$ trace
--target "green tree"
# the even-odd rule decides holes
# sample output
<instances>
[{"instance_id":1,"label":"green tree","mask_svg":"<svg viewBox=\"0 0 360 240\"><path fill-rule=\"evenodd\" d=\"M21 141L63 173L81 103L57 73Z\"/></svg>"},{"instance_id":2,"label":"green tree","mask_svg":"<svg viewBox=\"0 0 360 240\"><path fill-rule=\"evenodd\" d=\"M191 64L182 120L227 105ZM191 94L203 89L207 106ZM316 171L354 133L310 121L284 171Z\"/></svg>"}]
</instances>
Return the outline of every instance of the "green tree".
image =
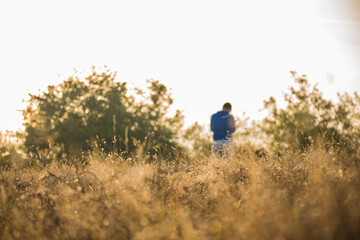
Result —
<instances>
[{"instance_id":1,"label":"green tree","mask_svg":"<svg viewBox=\"0 0 360 240\"><path fill-rule=\"evenodd\" d=\"M298 87L291 87L289 93L284 94L284 99L287 104L285 109L278 108L275 100L272 96L268 101L264 101L264 108L269 110L269 115L262 121L261 128L270 139L272 147L277 150L283 150L290 149L303 151L309 146L321 140L325 140L329 145L334 146L338 145L345 146L352 146L359 143L359 138L360 134L359 129L359 117L360 111L359 107L360 101L359 95L355 92L353 97L346 93L342 95L339 94L339 101L336 105L330 100L325 100L316 85L312 87L309 83L305 75L300 76L295 72L291 72Z\"/></svg>"},{"instance_id":2,"label":"green tree","mask_svg":"<svg viewBox=\"0 0 360 240\"><path fill-rule=\"evenodd\" d=\"M1 132L0 133L0 168L7 167L11 167L11 146L7 140L6 137L6 135Z\"/></svg>"},{"instance_id":3,"label":"green tree","mask_svg":"<svg viewBox=\"0 0 360 240\"><path fill-rule=\"evenodd\" d=\"M198 154L202 154L206 156L209 156L211 151L212 142L211 141L211 136L206 131L205 127L200 125L197 121L195 123L186 129L183 136L184 139L190 147L192 152Z\"/></svg>"},{"instance_id":4,"label":"green tree","mask_svg":"<svg viewBox=\"0 0 360 240\"><path fill-rule=\"evenodd\" d=\"M37 155L48 155L50 150L58 155L74 155L78 156L84 151L91 150L96 144L105 151L114 151L131 153L141 145L143 150L154 153L156 149L162 149L176 146L175 136L177 131L182 125L183 118L179 111L172 117L168 117L168 110L173 101L166 87L158 81L151 80L147 95L140 90L132 95L128 94L127 84L115 81L116 73L112 72L106 68L99 73L93 66L90 74L82 81L78 75L71 76L62 83L56 86L48 86L47 91L37 95L30 94L29 106L23 111L26 137L24 144L28 152Z\"/></svg>"},{"instance_id":5,"label":"green tree","mask_svg":"<svg viewBox=\"0 0 360 240\"><path fill-rule=\"evenodd\" d=\"M18 140L20 139L19 133L15 133L11 131L7 131L3 132L0 131L0 169L3 168L8 168L14 166L18 167L22 167L25 165L26 161L20 148L20 144Z\"/></svg>"}]
</instances>

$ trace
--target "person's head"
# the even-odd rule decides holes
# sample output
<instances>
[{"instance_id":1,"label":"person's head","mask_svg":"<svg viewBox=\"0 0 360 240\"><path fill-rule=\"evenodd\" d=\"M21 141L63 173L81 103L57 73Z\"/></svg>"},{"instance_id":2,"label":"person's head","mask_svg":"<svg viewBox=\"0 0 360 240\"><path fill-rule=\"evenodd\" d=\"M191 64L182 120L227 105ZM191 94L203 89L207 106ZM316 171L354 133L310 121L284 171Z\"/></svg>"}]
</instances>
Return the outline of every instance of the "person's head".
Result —
<instances>
[{"instance_id":1,"label":"person's head","mask_svg":"<svg viewBox=\"0 0 360 240\"><path fill-rule=\"evenodd\" d=\"M224 104L222 110L225 111L229 112L230 114L232 107L232 105L228 102Z\"/></svg>"}]
</instances>

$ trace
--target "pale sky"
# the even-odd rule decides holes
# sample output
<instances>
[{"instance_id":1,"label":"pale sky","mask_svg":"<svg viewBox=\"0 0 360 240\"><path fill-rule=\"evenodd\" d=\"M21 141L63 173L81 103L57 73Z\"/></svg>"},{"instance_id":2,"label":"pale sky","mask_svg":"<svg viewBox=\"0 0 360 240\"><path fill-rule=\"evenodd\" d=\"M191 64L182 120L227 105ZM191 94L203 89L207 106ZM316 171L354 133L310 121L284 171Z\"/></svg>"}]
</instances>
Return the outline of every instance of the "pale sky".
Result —
<instances>
[{"instance_id":1,"label":"pale sky","mask_svg":"<svg viewBox=\"0 0 360 240\"><path fill-rule=\"evenodd\" d=\"M63 0L0 0L0 130L16 130L22 127L22 116L17 110L25 107L22 101L30 93L37 93L38 89L45 90L47 85L58 84L72 74L74 67L83 72L93 65L100 67L106 65L118 73L118 80L132 86L145 88L147 79L153 78L160 81L170 88L175 101L173 109L183 110L186 127L196 121L208 126L210 115L220 109L224 102L229 101L233 104L233 114L241 117L243 112L253 119L260 119L266 112L258 112L263 106L263 101L273 95L280 101L283 92L293 83L289 71L294 70L307 75L311 83L317 83L326 98L335 98L337 92L360 92L360 0L286 0L216 1L184 0L180 1L138 0L125 1Z\"/></svg>"}]
</instances>

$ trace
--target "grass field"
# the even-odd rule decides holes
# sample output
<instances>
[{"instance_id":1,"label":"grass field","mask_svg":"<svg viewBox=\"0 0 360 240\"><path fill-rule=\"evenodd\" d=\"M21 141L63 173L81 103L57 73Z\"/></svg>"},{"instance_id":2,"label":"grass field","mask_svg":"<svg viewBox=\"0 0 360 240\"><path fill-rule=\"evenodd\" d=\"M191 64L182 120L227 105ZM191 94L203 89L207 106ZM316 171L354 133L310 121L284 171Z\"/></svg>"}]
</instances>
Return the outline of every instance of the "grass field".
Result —
<instances>
[{"instance_id":1,"label":"grass field","mask_svg":"<svg viewBox=\"0 0 360 240\"><path fill-rule=\"evenodd\" d=\"M0 239L7 239L360 239L360 150L351 154L340 151L324 151L320 146L304 154L292 153L281 157L269 153L261 158L245 150L238 151L231 162L205 157L196 157L186 161L179 158L170 162L142 163L140 157L137 161L123 159L118 156L94 154L87 157L88 164L83 166L51 164L41 168L1 170L0 185Z\"/></svg>"}]
</instances>

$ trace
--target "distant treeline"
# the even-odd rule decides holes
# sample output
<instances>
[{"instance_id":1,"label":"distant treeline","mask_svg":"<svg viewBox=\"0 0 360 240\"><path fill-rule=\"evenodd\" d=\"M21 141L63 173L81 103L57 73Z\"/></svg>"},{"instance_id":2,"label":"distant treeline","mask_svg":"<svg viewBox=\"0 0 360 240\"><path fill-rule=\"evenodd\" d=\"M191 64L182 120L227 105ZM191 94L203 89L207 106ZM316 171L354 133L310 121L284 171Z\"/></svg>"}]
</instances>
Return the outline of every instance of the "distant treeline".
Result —
<instances>
[{"instance_id":1,"label":"distant treeline","mask_svg":"<svg viewBox=\"0 0 360 240\"><path fill-rule=\"evenodd\" d=\"M211 138L205 127L196 123L183 131L183 116L178 109L173 116L169 116L169 108L174 101L166 86L156 80L148 80L148 89L144 91L140 89L128 89L126 83L115 81L116 73L106 68L101 70L92 67L89 75L82 79L76 73L57 86L48 86L47 90L36 95L30 94L27 108L23 110L25 131L16 135L22 143L18 146L6 140L4 134L1 135L0 150L0 166L10 166L12 157L19 156L20 151L28 159L39 160L45 163L54 159L79 158L85 154L94 150L106 153L115 153L130 159L140 154L146 157L145 162L163 158L169 160L175 156L193 154L210 155ZM291 72L295 83L284 96L287 106L283 109L278 107L274 98L264 101L264 109L270 113L261 121L249 123L247 118L243 119L237 118L237 132L234 138L238 146L245 142L251 142L255 151L264 152L270 150L282 155L285 151L306 151L310 145L326 143L327 151L338 147L349 152L359 147L360 131L360 98L356 91L352 96L347 93L338 96L338 102L325 99L318 88L309 84L305 75L299 75L295 72Z\"/></svg>"}]
</instances>

